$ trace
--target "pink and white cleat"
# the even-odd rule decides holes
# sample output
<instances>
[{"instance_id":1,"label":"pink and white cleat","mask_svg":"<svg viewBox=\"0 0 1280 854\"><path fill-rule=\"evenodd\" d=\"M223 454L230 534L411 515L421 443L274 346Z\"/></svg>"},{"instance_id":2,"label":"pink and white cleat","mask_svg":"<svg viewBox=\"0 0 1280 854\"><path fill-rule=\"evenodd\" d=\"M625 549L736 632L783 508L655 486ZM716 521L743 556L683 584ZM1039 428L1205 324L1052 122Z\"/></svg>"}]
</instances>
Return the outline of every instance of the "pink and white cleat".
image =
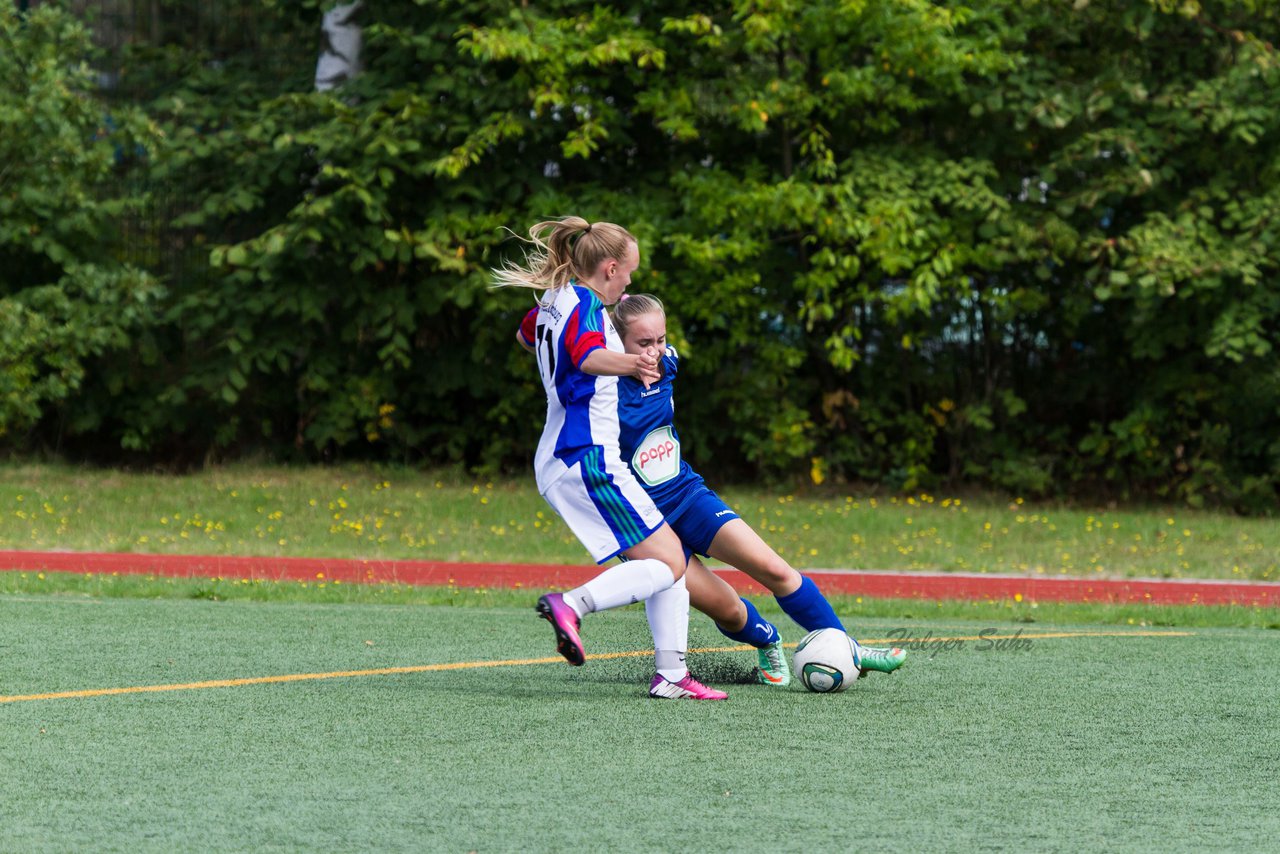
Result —
<instances>
[{"instance_id":1,"label":"pink and white cleat","mask_svg":"<svg viewBox=\"0 0 1280 854\"><path fill-rule=\"evenodd\" d=\"M557 639L557 650L571 665L582 666L585 661L585 652L578 632L580 621L576 613L564 600L562 594L554 593L540 596L535 609L538 615L552 623Z\"/></svg>"},{"instance_id":2,"label":"pink and white cleat","mask_svg":"<svg viewBox=\"0 0 1280 854\"><path fill-rule=\"evenodd\" d=\"M652 679L649 690L649 697L655 698L705 700L724 700L728 697L726 693L704 686L688 674L679 681L672 682L657 673Z\"/></svg>"}]
</instances>

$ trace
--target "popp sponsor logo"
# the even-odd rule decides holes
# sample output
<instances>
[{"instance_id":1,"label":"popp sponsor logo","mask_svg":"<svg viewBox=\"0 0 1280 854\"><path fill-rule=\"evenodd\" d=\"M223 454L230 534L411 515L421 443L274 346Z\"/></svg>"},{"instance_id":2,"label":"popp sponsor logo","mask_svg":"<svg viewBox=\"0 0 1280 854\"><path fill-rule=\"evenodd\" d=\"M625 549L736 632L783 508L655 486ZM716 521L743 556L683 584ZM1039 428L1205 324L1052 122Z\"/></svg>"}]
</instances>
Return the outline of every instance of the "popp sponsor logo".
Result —
<instances>
[{"instance_id":1,"label":"popp sponsor logo","mask_svg":"<svg viewBox=\"0 0 1280 854\"><path fill-rule=\"evenodd\" d=\"M639 465L643 471L649 471L650 464L656 465L670 460L675 454L676 446L671 438L659 441L646 448L642 448L638 457Z\"/></svg>"}]
</instances>

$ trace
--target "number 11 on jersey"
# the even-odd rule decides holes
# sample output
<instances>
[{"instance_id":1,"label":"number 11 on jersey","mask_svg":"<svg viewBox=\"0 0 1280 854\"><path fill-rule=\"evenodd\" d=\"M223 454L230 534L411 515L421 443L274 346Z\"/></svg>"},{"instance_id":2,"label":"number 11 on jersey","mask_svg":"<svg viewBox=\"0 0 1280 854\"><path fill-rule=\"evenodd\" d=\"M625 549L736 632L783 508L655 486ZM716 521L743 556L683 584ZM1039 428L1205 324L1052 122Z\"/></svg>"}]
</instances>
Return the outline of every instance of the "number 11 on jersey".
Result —
<instances>
[{"instance_id":1,"label":"number 11 on jersey","mask_svg":"<svg viewBox=\"0 0 1280 854\"><path fill-rule=\"evenodd\" d=\"M538 324L536 328L536 346L539 356L538 360L539 368L545 368L544 381L548 387L555 387L555 371L556 349L552 329L544 324Z\"/></svg>"}]
</instances>

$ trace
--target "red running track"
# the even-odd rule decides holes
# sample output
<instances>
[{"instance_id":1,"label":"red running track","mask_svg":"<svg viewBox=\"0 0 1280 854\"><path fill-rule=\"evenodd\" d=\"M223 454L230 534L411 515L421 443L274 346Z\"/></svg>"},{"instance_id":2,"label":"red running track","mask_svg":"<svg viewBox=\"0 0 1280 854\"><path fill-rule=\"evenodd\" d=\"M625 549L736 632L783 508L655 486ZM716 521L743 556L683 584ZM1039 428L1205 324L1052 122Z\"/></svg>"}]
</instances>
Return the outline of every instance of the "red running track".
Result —
<instances>
[{"instance_id":1,"label":"red running track","mask_svg":"<svg viewBox=\"0 0 1280 854\"><path fill-rule=\"evenodd\" d=\"M344 583L399 583L408 585L542 589L565 589L579 585L600 572L597 566L533 565L394 560L240 557L104 553L0 551L0 570L272 580L340 581ZM1198 580L1104 579L949 573L805 570L826 593L881 598L1056 601L1077 602L1228 605L1280 608L1280 583ZM764 588L737 571L717 570L732 585L745 595L765 594Z\"/></svg>"}]
</instances>

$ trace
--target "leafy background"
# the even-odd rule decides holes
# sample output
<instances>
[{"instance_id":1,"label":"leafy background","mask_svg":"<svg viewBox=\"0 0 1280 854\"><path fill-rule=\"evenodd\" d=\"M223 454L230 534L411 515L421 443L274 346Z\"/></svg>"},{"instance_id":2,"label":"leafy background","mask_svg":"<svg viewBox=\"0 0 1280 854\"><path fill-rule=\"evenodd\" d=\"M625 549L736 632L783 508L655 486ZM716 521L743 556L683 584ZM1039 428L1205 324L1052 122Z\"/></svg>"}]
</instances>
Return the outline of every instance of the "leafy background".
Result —
<instances>
[{"instance_id":1,"label":"leafy background","mask_svg":"<svg viewBox=\"0 0 1280 854\"><path fill-rule=\"evenodd\" d=\"M1280 103L1280 7L1254 0L987 1L942 6L923 0L590 3L390 2L362 8L363 71L336 91L313 90L323 2L203 5L185 0L100 0L0 10L0 366L0 442L9 453L180 467L247 456L304 460L373 459L497 472L525 468L542 425L541 387L511 337L530 295L491 289L488 270L520 251L505 229L568 213L627 224L643 241L643 287L663 297L684 362L679 423L691 457L706 474L741 480L861 480L907 490L965 483L1028 494L1154 497L1273 513L1280 484L1280 367L1275 348L1280 310Z\"/></svg>"}]
</instances>

